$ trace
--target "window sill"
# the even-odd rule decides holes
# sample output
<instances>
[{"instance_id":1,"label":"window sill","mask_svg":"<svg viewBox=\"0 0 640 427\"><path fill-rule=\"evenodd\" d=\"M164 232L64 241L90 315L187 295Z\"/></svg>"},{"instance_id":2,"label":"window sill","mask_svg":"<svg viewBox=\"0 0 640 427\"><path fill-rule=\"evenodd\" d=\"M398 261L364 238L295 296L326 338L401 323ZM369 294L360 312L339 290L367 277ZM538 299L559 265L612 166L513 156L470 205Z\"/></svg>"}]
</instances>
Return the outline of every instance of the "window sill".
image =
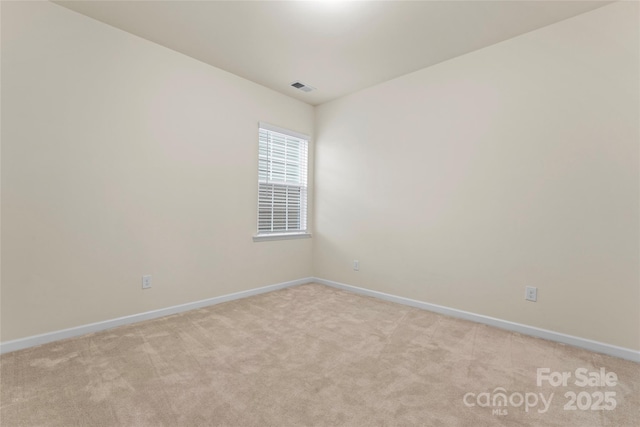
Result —
<instances>
[{"instance_id":1,"label":"window sill","mask_svg":"<svg viewBox=\"0 0 640 427\"><path fill-rule=\"evenodd\" d=\"M253 242L271 241L278 240L288 240L309 238L313 236L309 233L305 232L299 233L279 233L265 234L253 235Z\"/></svg>"}]
</instances>

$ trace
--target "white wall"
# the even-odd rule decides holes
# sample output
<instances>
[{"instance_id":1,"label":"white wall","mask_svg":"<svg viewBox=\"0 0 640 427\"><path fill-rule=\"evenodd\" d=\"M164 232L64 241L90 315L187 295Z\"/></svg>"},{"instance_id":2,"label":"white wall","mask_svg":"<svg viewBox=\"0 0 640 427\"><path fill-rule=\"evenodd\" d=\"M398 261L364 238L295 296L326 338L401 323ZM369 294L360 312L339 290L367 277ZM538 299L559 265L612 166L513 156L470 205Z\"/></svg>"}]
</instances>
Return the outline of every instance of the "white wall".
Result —
<instances>
[{"instance_id":1,"label":"white wall","mask_svg":"<svg viewBox=\"0 0 640 427\"><path fill-rule=\"evenodd\" d=\"M311 275L640 350L639 205L638 3L618 3L403 77L316 108L316 182L312 189L314 239L254 243L258 120L306 133L314 133L314 108L48 2L2 3L2 146L1 171L2 201L1 342L295 279ZM523 301L525 284L539 287L539 303ZM153 274L154 287L140 290L140 275ZM360 259L360 272L351 270L351 260Z\"/></svg>"},{"instance_id":2,"label":"white wall","mask_svg":"<svg viewBox=\"0 0 640 427\"><path fill-rule=\"evenodd\" d=\"M639 59L638 6L636 2L614 4L388 82L316 108L316 139L314 273L319 277L634 349L640 349L639 211ZM524 285L539 287L538 303L524 302ZM360 259L360 272L351 269L353 259Z\"/></svg>"},{"instance_id":3,"label":"white wall","mask_svg":"<svg viewBox=\"0 0 640 427\"><path fill-rule=\"evenodd\" d=\"M311 272L311 240L301 240L253 243L256 226L257 166L257 128L259 120L304 133L313 134L313 107L48 2L2 3L2 342L15 339L309 276ZM153 274L153 289L141 291L141 274Z\"/></svg>"}]
</instances>

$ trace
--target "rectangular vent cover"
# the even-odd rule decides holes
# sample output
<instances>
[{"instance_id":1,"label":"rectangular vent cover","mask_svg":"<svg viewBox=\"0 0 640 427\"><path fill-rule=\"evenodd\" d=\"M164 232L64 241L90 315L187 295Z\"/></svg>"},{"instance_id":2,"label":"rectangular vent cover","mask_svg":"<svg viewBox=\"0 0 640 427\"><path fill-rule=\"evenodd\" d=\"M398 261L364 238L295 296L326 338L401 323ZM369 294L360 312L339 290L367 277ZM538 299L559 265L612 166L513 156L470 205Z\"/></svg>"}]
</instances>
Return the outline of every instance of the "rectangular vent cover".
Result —
<instances>
[{"instance_id":1,"label":"rectangular vent cover","mask_svg":"<svg viewBox=\"0 0 640 427\"><path fill-rule=\"evenodd\" d=\"M310 92L316 88L314 88L298 81L297 81L293 83L292 82L291 86L305 92Z\"/></svg>"}]
</instances>

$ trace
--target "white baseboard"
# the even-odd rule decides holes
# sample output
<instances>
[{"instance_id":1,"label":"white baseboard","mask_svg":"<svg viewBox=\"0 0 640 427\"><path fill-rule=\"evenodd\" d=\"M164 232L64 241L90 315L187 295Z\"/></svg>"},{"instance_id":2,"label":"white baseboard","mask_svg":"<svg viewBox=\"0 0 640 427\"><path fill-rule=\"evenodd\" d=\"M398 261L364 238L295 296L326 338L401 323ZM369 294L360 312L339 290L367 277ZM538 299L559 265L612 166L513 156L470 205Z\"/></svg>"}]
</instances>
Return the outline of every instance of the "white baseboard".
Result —
<instances>
[{"instance_id":1,"label":"white baseboard","mask_svg":"<svg viewBox=\"0 0 640 427\"><path fill-rule=\"evenodd\" d=\"M640 351L629 349L539 328L451 308L345 284L316 277L308 277L216 297L104 321L0 343L0 354L6 353L78 336L101 331L121 326L170 315L217 304L273 291L285 288L314 282L351 292L413 307L496 327L577 347L600 353L609 355L636 362L640 362Z\"/></svg>"},{"instance_id":2,"label":"white baseboard","mask_svg":"<svg viewBox=\"0 0 640 427\"><path fill-rule=\"evenodd\" d=\"M314 282L351 292L405 305L475 322L492 326L499 328L553 341L628 360L640 363L640 351L629 349L574 336L495 318L411 299L380 292L319 278L314 278Z\"/></svg>"},{"instance_id":3,"label":"white baseboard","mask_svg":"<svg viewBox=\"0 0 640 427\"><path fill-rule=\"evenodd\" d=\"M66 329L0 343L0 354L6 353L78 336L101 331L121 326L170 315L217 304L273 291L289 287L314 282L312 277L285 282L202 300L146 312L103 321Z\"/></svg>"}]
</instances>

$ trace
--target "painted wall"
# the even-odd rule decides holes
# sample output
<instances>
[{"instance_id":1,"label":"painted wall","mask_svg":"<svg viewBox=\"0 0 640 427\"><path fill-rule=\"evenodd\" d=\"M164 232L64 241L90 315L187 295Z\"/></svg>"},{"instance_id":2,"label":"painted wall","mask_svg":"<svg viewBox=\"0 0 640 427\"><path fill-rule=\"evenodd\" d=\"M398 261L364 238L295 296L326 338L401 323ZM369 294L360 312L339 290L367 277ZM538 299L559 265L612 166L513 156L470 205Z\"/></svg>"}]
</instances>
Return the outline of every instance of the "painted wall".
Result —
<instances>
[{"instance_id":1,"label":"painted wall","mask_svg":"<svg viewBox=\"0 0 640 427\"><path fill-rule=\"evenodd\" d=\"M316 109L316 141L314 271L318 277L634 349L640 349L639 207L639 58L638 3L617 3L402 77L321 106ZM538 303L524 301L525 284L538 287ZM360 272L352 271L352 260L360 260Z\"/></svg>"},{"instance_id":2,"label":"painted wall","mask_svg":"<svg viewBox=\"0 0 640 427\"><path fill-rule=\"evenodd\" d=\"M38 334L310 276L312 272L311 239L254 243L257 211L257 125L261 121L313 135L313 107L152 43L47 2L2 2L2 323L2 342ZM141 290L141 275L153 275L153 289Z\"/></svg>"},{"instance_id":3,"label":"painted wall","mask_svg":"<svg viewBox=\"0 0 640 427\"><path fill-rule=\"evenodd\" d=\"M314 275L319 277L640 350L639 203L639 60L637 2L617 3L372 88L316 108L316 183L311 182L313 239L254 243L258 120L306 133L314 133L314 108L232 75L47 2L2 3L2 147L1 170L2 201L1 342ZM538 303L523 301L525 284L539 287ZM153 289L140 290L141 274L153 274ZM359 273L350 268L353 259L361 260Z\"/></svg>"}]
</instances>

